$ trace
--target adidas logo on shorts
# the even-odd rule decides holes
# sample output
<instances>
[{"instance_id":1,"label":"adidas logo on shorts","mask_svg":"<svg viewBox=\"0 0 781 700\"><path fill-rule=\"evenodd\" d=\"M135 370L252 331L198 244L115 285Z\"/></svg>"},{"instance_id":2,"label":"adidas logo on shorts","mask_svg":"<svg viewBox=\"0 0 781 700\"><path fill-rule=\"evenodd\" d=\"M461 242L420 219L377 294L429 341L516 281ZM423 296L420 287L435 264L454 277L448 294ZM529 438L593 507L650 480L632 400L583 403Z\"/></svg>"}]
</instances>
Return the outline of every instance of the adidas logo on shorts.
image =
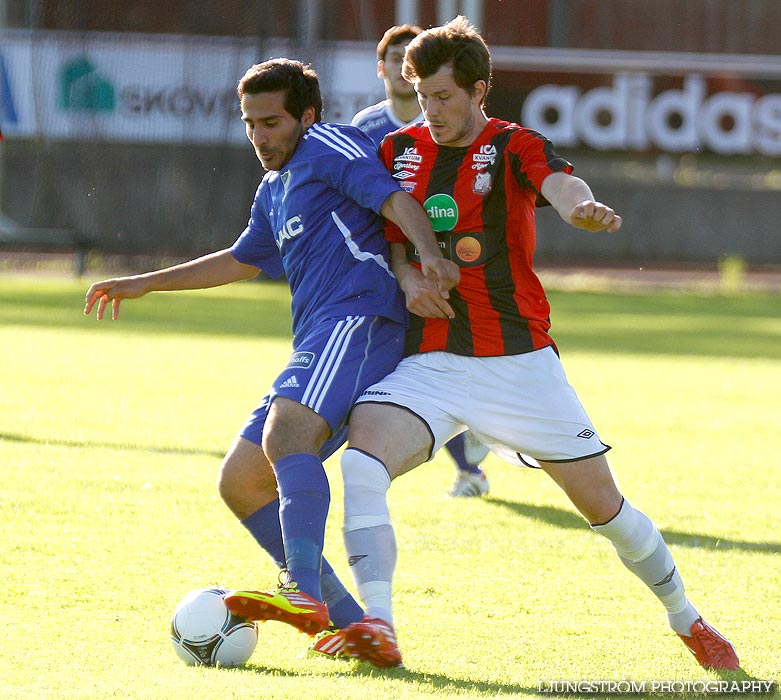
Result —
<instances>
[{"instance_id":1,"label":"adidas logo on shorts","mask_svg":"<svg viewBox=\"0 0 781 700\"><path fill-rule=\"evenodd\" d=\"M295 375L292 375L280 385L280 388L296 388L300 387L297 379Z\"/></svg>"}]
</instances>

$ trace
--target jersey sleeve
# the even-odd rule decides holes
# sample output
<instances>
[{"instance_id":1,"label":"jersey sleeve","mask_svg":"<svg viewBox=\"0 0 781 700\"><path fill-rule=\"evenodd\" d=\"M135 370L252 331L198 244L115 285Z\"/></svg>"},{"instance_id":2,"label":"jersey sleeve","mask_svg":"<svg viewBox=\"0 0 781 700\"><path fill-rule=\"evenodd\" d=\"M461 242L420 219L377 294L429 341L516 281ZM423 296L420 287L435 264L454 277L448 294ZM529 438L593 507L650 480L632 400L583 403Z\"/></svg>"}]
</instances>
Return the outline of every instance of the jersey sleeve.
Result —
<instances>
[{"instance_id":1,"label":"jersey sleeve","mask_svg":"<svg viewBox=\"0 0 781 700\"><path fill-rule=\"evenodd\" d=\"M230 252L237 261L258 267L265 273L274 279L278 279L284 274L284 270L279 252L269 220L264 214L266 207L262 204L264 197L262 182L256 193L247 226L231 247Z\"/></svg>"},{"instance_id":2,"label":"jersey sleeve","mask_svg":"<svg viewBox=\"0 0 781 700\"><path fill-rule=\"evenodd\" d=\"M384 219L384 232L387 241L393 243L406 243L408 240L398 225L387 219ZM388 172L392 172L393 162L393 147L392 140L386 136L382 141L379 148L379 156L381 161Z\"/></svg>"},{"instance_id":3,"label":"jersey sleeve","mask_svg":"<svg viewBox=\"0 0 781 700\"><path fill-rule=\"evenodd\" d=\"M324 171L322 175L325 182L338 191L358 204L379 214L387 197L399 190L399 186L378 158L373 141L363 132L356 128L346 128L341 132L335 132L334 141L340 145L340 149L332 148L327 159L322 165Z\"/></svg>"},{"instance_id":4,"label":"jersey sleeve","mask_svg":"<svg viewBox=\"0 0 781 700\"><path fill-rule=\"evenodd\" d=\"M364 108L355 114L351 120L350 125L360 129L363 131L363 125L366 120L367 122L367 115L370 109L371 108Z\"/></svg>"},{"instance_id":5,"label":"jersey sleeve","mask_svg":"<svg viewBox=\"0 0 781 700\"><path fill-rule=\"evenodd\" d=\"M547 176L554 172L572 173L573 165L557 154L550 140L540 133L530 129L520 129L510 141L511 156L510 160L514 175L520 184L525 187L532 187L538 194L537 206L544 206L549 203L541 195L541 184Z\"/></svg>"}]
</instances>

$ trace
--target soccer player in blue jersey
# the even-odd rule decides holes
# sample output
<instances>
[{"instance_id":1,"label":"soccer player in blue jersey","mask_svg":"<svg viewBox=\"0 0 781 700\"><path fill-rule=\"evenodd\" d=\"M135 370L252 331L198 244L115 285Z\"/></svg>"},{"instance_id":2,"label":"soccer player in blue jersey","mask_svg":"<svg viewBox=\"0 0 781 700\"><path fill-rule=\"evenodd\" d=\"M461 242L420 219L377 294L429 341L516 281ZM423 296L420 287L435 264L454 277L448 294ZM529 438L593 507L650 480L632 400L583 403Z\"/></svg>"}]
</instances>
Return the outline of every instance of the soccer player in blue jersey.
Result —
<instances>
[{"instance_id":1,"label":"soccer player in blue jersey","mask_svg":"<svg viewBox=\"0 0 781 700\"><path fill-rule=\"evenodd\" d=\"M388 133L424 119L413 85L403 78L401 69L406 45L424 30L418 26L406 24L388 28L376 46L377 64L377 75L384 83L386 99L359 112L353 117L351 124L365 132L378 146ZM488 493L490 486L486 475L479 465L487 455L489 451L469 430L454 437L443 446L456 464L456 479L448 494L454 497L478 497Z\"/></svg>"},{"instance_id":2,"label":"soccer player in blue jersey","mask_svg":"<svg viewBox=\"0 0 781 700\"><path fill-rule=\"evenodd\" d=\"M96 305L96 317L101 320L110 301L113 319L118 318L121 302L150 292L213 287L256 276L262 270L275 279L285 275L292 291L293 354L232 445L221 466L217 487L225 503L289 578L274 592L240 592L225 600L231 609L248 619L282 619L313 635L331 624L342 629L364 614L322 555L324 531L330 500L329 486L322 462L344 442L349 409L364 389L390 372L401 358L406 318L403 297L388 264L388 251L380 215L399 224L425 259L424 268L444 293L458 281L458 267L442 257L425 212L391 177L379 160L371 140L355 127L320 122L322 105L316 72L296 61L276 59L251 67L237 85L246 133L266 173L256 193L248 225L231 247L175 266L140 275L102 280L91 285L86 295L85 315ZM333 641L323 637L322 652L337 654ZM433 304L432 313L444 315L447 304Z\"/></svg>"}]
</instances>

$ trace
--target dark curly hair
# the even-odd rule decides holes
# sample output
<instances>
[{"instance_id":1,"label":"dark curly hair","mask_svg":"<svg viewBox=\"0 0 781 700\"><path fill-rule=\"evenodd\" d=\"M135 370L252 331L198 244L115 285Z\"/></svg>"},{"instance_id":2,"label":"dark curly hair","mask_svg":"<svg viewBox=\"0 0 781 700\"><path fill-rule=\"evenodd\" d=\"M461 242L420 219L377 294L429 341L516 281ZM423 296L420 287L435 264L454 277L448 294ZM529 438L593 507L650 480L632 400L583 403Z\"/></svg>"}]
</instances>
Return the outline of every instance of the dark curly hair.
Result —
<instances>
[{"instance_id":1,"label":"dark curly hair","mask_svg":"<svg viewBox=\"0 0 781 700\"><path fill-rule=\"evenodd\" d=\"M433 75L444 65L452 66L454 80L458 86L473 94L476 81L483 80L486 84L486 95L490 87L491 75L491 59L488 47L476 28L463 16L458 16L447 24L426 30L413 39L407 47L402 68L402 76L411 83L416 79L424 79Z\"/></svg>"},{"instance_id":2,"label":"dark curly hair","mask_svg":"<svg viewBox=\"0 0 781 700\"><path fill-rule=\"evenodd\" d=\"M280 58L253 65L239 81L237 91L240 100L245 94L256 94L270 92L285 92L284 107L287 112L296 119L300 119L307 108L312 107L315 111L315 121L320 121L322 113L322 101L318 77L314 69L298 61L285 58Z\"/></svg>"}]
</instances>

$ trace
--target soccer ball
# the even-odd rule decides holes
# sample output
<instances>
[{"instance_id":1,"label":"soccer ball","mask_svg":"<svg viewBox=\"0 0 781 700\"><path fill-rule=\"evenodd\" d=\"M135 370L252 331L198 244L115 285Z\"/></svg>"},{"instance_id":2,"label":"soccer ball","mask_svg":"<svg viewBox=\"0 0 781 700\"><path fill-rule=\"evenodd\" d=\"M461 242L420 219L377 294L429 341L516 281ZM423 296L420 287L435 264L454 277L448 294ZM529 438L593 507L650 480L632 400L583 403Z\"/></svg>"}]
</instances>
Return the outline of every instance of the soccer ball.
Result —
<instances>
[{"instance_id":1,"label":"soccer ball","mask_svg":"<svg viewBox=\"0 0 781 700\"><path fill-rule=\"evenodd\" d=\"M224 596L230 593L229 589L219 588L203 588L191 592L184 597L174 611L171 626L171 641L178 656L188 665L216 665L230 667L238 666L246 662L252 654L256 646L258 635L257 625L234 615L225 605Z\"/></svg>"}]
</instances>

